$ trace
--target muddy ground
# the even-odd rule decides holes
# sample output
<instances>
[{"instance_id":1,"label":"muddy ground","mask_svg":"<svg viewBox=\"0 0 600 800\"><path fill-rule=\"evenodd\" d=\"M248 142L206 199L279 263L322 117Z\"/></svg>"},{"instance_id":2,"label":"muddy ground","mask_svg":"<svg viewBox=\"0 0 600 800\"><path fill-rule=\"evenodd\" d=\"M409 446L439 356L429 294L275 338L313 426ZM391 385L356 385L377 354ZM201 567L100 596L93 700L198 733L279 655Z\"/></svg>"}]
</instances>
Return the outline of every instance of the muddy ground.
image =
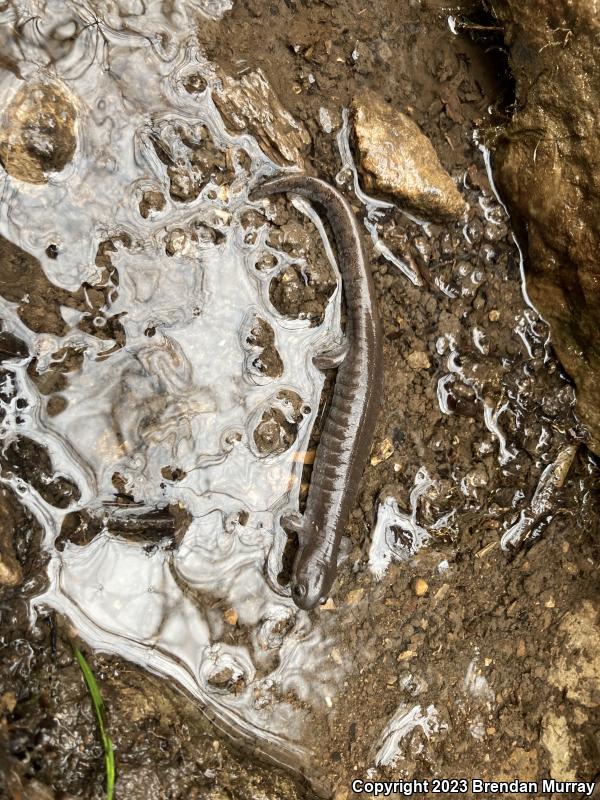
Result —
<instances>
[{"instance_id":1,"label":"muddy ground","mask_svg":"<svg viewBox=\"0 0 600 800\"><path fill-rule=\"evenodd\" d=\"M373 448L348 529L350 548L327 605L310 613L335 641L330 657L347 668L330 709L315 714L309 744L314 755L305 780L273 766L224 737L185 695L128 663L84 650L101 686L117 757L117 798L212 798L351 797L351 780L372 775L391 778L600 779L600 672L598 647L599 471L574 412L574 390L547 341L548 328L523 301L519 254L505 210L494 196L478 141L510 118L514 89L498 23L469 3L451 8L439 2L238 0L223 19L199 23L197 36L209 59L227 75L260 67L285 108L306 126L313 143L305 157L307 169L334 183L341 166L335 136L344 109L368 87L414 118L431 142L470 206L467 223L432 224L429 232L396 209L386 213L379 230L387 245L424 277L416 287L389 262L368 249L384 331L384 396ZM4 796L11 798L102 798L104 762L89 697L71 650L77 633L56 613L41 614L34 629L29 626L26 601L44 586L44 559L39 554L39 530L7 487L2 494L3 541L20 579L1 594L0 741ZM406 512L418 472L424 468L434 483L415 504L419 523L434 532L429 544L407 562L392 563L378 582L366 566L378 505L391 495ZM287 316L318 315L334 286L322 252L315 248L316 266L307 284L292 274L270 291L272 304ZM570 448L576 452L569 473L515 550L503 552L498 541L528 507L544 469ZM415 726L398 743L395 763L375 765L384 729L401 705L436 709L435 724ZM3 463L31 482L44 469L38 453L3 453ZM270 236L281 241L297 214L281 199ZM447 375L450 350L458 351L443 413L437 398L438 381ZM329 111L335 133L324 132L319 109ZM502 431L503 445L485 421L485 409ZM341 187L360 211L347 175ZM57 505L70 487L53 486ZM449 13L459 22L455 36L448 26ZM7 342L6 357L14 355L15 342ZM285 244L294 253L293 235Z\"/></svg>"}]
</instances>

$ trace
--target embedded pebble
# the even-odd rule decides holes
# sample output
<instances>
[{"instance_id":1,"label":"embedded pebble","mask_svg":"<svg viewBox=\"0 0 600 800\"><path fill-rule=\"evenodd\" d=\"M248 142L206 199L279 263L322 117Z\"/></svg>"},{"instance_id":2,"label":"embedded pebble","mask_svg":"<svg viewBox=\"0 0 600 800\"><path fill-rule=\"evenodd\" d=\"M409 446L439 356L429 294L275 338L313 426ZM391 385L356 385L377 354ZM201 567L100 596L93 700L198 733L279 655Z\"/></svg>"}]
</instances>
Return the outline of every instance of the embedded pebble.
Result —
<instances>
[{"instance_id":1,"label":"embedded pebble","mask_svg":"<svg viewBox=\"0 0 600 800\"><path fill-rule=\"evenodd\" d=\"M428 354L422 351L414 351L408 354L407 361L410 367L415 370L420 370L427 369L431 366Z\"/></svg>"},{"instance_id":2,"label":"embedded pebble","mask_svg":"<svg viewBox=\"0 0 600 800\"><path fill-rule=\"evenodd\" d=\"M394 445L390 437L387 437L374 447L371 457L371 465L375 466L390 458L394 452Z\"/></svg>"},{"instance_id":3,"label":"embedded pebble","mask_svg":"<svg viewBox=\"0 0 600 800\"><path fill-rule=\"evenodd\" d=\"M364 595L364 590L362 587L351 591L346 595L346 602L350 605L354 605L360 602Z\"/></svg>"},{"instance_id":4,"label":"embedded pebble","mask_svg":"<svg viewBox=\"0 0 600 800\"><path fill-rule=\"evenodd\" d=\"M229 608L224 612L223 617L224 621L229 625L234 626L238 623L238 613L235 608Z\"/></svg>"},{"instance_id":5,"label":"embedded pebble","mask_svg":"<svg viewBox=\"0 0 600 800\"><path fill-rule=\"evenodd\" d=\"M43 183L47 181L49 173L61 172L71 161L76 150L76 111L68 89L60 83L45 80L25 84L16 93L3 114L0 137L0 162L7 172L14 177L30 183Z\"/></svg>"},{"instance_id":6,"label":"embedded pebble","mask_svg":"<svg viewBox=\"0 0 600 800\"><path fill-rule=\"evenodd\" d=\"M422 597L426 595L429 591L429 587L427 581L422 578L415 578L411 583L412 588L414 593L417 597Z\"/></svg>"}]
</instances>

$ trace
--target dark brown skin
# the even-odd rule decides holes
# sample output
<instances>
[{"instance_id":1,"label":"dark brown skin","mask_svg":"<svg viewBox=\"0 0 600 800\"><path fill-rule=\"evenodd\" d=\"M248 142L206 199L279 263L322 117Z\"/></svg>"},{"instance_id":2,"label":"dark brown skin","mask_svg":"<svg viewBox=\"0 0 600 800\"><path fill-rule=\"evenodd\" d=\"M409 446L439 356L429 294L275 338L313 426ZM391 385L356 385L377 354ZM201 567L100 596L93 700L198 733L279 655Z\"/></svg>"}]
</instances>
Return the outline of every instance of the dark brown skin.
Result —
<instances>
[{"instance_id":1,"label":"dark brown skin","mask_svg":"<svg viewBox=\"0 0 600 800\"><path fill-rule=\"evenodd\" d=\"M358 223L349 204L342 195L325 181L305 175L288 175L268 181L255 190L252 197L262 197L278 193L293 193L304 196L323 208L334 234L347 311L345 356L338 369L331 406L317 448L304 516L283 520L284 527L298 534L299 545L292 576L292 596L297 606L308 611L327 598L336 575L339 546L351 510L354 505L361 477L370 451L383 389L382 358L382 337L375 299L373 281L365 260ZM323 368L337 365L334 359L315 358L316 365Z\"/></svg>"}]
</instances>

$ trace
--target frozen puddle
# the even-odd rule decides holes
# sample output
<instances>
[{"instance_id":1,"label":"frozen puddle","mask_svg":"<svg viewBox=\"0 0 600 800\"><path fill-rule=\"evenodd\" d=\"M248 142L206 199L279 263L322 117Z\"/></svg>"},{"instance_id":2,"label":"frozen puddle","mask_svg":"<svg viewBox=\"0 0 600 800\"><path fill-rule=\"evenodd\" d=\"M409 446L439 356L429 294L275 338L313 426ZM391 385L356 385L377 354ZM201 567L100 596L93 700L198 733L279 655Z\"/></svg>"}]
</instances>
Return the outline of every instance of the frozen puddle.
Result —
<instances>
[{"instance_id":1,"label":"frozen puddle","mask_svg":"<svg viewBox=\"0 0 600 800\"><path fill-rule=\"evenodd\" d=\"M46 492L6 469L1 476L43 526L50 582L46 592L34 601L64 613L92 648L119 655L181 684L235 737L246 737L277 760L297 768L306 761L306 705L321 707L338 682L321 633L298 611L276 579L286 538L278 523L282 511L297 509L302 463L324 380L310 359L339 335L339 291L328 305L322 325L282 317L269 302L269 280L294 259L266 245L265 219L252 226L243 217L255 208L247 199L248 186L275 168L250 136L230 137L211 98L214 73L190 42L177 41L176 31L191 30L195 11L219 16L230 2L173 3L171 17L162 17L162 3L145 4L142 33L136 13L109 2L98 21L99 6L66 2L38 3L33 0L1 11L0 35L21 74L2 72L1 104L16 125L0 180L2 191L0 233L32 267L31 279L42 291L0 298L4 329L26 344L30 356L5 360L7 402L1 428L5 446L25 440L48 451L55 476L73 488L70 501L56 503ZM13 156L20 148L41 158L58 157L57 127L73 145L62 168L31 178ZM23 22L24 35L16 48L13 32ZM50 92L49 118L38 110ZM52 109L65 106L62 119L51 119ZM317 222L307 204L297 206ZM36 325L22 321L36 312ZM255 266L266 255L267 270Z\"/></svg>"}]
</instances>

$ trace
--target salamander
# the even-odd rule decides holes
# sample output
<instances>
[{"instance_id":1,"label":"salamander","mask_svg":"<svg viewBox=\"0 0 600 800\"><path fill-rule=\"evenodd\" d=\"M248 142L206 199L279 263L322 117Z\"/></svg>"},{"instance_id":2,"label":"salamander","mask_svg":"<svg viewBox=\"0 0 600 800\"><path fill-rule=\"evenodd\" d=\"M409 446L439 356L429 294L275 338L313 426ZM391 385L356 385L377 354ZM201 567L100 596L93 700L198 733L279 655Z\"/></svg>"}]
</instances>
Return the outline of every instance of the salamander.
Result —
<instances>
[{"instance_id":1,"label":"salamander","mask_svg":"<svg viewBox=\"0 0 600 800\"><path fill-rule=\"evenodd\" d=\"M325 601L335 578L340 541L356 498L359 485L370 450L383 390L382 353L382 336L371 274L365 259L358 222L348 202L337 190L323 180L303 174L292 174L268 180L252 191L253 199L281 193L291 193L303 196L323 209L333 232L341 275L347 316L343 357L315 356L314 363L322 369L338 366L331 404L316 451L304 515L290 515L282 520L283 529L297 533L299 545L293 568L291 583L292 598L298 607L308 610Z\"/></svg>"}]
</instances>

